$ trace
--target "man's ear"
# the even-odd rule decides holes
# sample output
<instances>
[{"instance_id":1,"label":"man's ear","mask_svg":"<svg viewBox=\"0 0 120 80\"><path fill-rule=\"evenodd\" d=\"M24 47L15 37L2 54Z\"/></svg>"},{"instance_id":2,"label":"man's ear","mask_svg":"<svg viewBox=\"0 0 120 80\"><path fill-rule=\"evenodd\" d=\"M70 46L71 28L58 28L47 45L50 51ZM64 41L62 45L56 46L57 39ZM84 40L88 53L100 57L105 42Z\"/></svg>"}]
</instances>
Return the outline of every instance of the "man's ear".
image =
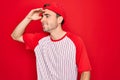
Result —
<instances>
[{"instance_id":1,"label":"man's ear","mask_svg":"<svg viewBox=\"0 0 120 80\"><path fill-rule=\"evenodd\" d=\"M60 16L58 18L58 23L61 24L63 20L63 18L64 17Z\"/></svg>"}]
</instances>

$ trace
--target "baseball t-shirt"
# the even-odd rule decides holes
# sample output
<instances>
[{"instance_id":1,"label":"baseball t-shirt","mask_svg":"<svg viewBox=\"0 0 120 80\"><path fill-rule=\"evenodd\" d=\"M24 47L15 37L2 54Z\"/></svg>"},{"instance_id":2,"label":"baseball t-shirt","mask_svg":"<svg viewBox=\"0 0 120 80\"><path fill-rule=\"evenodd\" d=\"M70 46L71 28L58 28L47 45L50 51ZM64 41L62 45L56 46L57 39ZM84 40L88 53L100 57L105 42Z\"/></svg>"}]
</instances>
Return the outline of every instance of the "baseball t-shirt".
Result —
<instances>
[{"instance_id":1,"label":"baseball t-shirt","mask_svg":"<svg viewBox=\"0 0 120 80\"><path fill-rule=\"evenodd\" d=\"M89 60L87 54L87 50L86 52L85 46L83 42L80 37L77 36L69 32L67 32L62 38L57 40L53 40L49 35L45 35L42 33L34 33L36 34L28 33L24 34L23 38L26 45L26 48L29 49L34 50L36 57L37 75L37 79L40 80L77 80L78 76L78 72L81 72L91 70L91 68Z\"/></svg>"}]
</instances>

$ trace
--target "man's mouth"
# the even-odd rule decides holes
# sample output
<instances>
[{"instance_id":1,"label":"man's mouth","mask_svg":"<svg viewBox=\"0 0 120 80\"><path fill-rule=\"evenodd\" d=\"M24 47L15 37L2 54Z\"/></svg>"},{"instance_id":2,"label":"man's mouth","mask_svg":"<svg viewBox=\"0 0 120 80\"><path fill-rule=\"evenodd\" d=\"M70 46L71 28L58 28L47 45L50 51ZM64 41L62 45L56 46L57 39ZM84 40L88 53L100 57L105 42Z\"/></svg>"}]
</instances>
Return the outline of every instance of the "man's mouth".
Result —
<instances>
[{"instance_id":1,"label":"man's mouth","mask_svg":"<svg viewBox=\"0 0 120 80\"><path fill-rule=\"evenodd\" d=\"M47 26L47 23L43 23L42 25L43 27Z\"/></svg>"}]
</instances>

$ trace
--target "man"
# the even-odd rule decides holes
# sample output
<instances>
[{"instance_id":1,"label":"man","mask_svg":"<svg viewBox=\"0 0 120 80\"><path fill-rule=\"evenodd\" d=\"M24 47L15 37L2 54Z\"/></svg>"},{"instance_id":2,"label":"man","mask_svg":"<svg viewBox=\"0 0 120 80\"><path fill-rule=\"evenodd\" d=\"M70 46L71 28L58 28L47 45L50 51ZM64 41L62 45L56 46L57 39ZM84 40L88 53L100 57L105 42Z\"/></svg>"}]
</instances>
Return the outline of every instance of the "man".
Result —
<instances>
[{"instance_id":1,"label":"man","mask_svg":"<svg viewBox=\"0 0 120 80\"><path fill-rule=\"evenodd\" d=\"M64 31L62 28L63 23L64 25L65 16L62 7L58 4L53 3L51 4L46 4L42 7L44 8L39 8L31 10L27 16L23 19L15 29L11 35L13 39L26 44L26 48L29 49L33 49L35 53L36 57L37 72L38 80L78 80L76 79L82 80L89 80L90 78L90 72L91 68L87 54L85 47L81 39L77 36L72 34L72 33ZM43 28L44 31L49 33L49 35L45 35L42 33L34 33L36 34L28 33L24 33L25 30L27 26L32 20L41 20L41 21ZM79 73L81 74L81 78L79 79L78 77Z\"/></svg>"}]
</instances>

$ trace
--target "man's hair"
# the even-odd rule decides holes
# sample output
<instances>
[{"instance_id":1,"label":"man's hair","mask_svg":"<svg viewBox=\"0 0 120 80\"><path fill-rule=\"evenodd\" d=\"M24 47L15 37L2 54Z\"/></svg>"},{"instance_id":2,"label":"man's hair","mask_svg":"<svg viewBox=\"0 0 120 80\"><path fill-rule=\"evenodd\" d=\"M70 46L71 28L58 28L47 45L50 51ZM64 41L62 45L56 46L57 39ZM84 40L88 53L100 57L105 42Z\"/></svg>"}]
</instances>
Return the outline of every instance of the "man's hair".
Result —
<instances>
[{"instance_id":1,"label":"man's hair","mask_svg":"<svg viewBox=\"0 0 120 80\"><path fill-rule=\"evenodd\" d=\"M47 3L48 4L44 4L43 7L44 8L51 6L51 5ZM55 12L56 13L56 17L60 17L61 15ZM61 23L63 26L64 22L64 18Z\"/></svg>"}]
</instances>

